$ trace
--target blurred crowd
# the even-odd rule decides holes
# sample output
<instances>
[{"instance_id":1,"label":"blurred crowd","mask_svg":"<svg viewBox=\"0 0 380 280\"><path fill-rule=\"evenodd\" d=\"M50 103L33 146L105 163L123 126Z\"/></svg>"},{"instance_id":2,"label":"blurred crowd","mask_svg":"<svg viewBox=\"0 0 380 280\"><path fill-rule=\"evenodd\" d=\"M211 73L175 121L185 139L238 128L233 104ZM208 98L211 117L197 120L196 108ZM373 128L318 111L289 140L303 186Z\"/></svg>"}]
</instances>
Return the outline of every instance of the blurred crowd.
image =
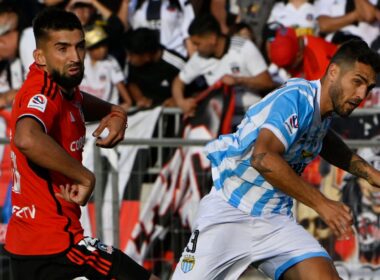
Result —
<instances>
[{"instance_id":1,"label":"blurred crowd","mask_svg":"<svg viewBox=\"0 0 380 280\"><path fill-rule=\"evenodd\" d=\"M347 40L359 37L375 49L380 49L380 5L378 0L318 0L314 1L300 0L279 1L249 0L116 0L112 1L98 0L7 0L0 1L0 108L10 107L14 96L27 74L30 65L34 62L33 53L35 42L31 26L33 18L41 9L53 6L71 11L78 16L84 27L87 52L85 60L85 76L80 88L105 100L120 104L127 110L132 106L139 108L148 108L159 105L181 108L185 116L193 116L197 105L193 96L218 82L235 88L237 93L235 113L238 123L241 109L251 105L290 77L301 77L312 80L322 76L331 57L339 46Z\"/></svg>"},{"instance_id":2,"label":"blurred crowd","mask_svg":"<svg viewBox=\"0 0 380 280\"><path fill-rule=\"evenodd\" d=\"M131 114L159 106L180 108L186 120L196 119L197 113L205 112L206 95L211 90L224 86L230 88L222 93L234 92L234 98L223 98L225 109L221 110L214 101L206 104L215 110L204 119L213 119L214 114L223 119L223 126L217 122L217 128L190 132L185 129L183 135L191 139L213 137L234 127L240 122L247 107L254 104L271 91L293 76L314 80L322 77L331 58L341 44L351 39L360 38L376 51L380 51L380 0L291 0L287 1L269 0L0 0L0 138L7 135L3 113L12 107L13 99L28 73L30 65L34 63L33 52L36 47L32 27L33 18L41 10L51 6L67 10L76 14L84 27L86 44L85 73L80 89L112 103L119 104ZM162 174L171 177L164 181L164 176L157 176L156 192L152 191L152 212L146 211L149 217L134 217L138 228L144 221L150 225L156 222L156 208L167 206L161 200L166 194L165 201L173 201L173 209L180 212L182 225L191 218L191 211L198 200L210 186L204 179L208 170L205 162L199 163L202 153L196 156L178 151L168 165L164 165ZM378 136L378 118L369 121L360 119L350 125L335 121L334 129L343 136L358 138ZM124 145L118 167L125 167L129 164L131 169L145 169L146 153L135 151L136 162ZM315 186L320 185L322 178L331 171L317 159L304 177ZM182 196L185 202L178 200L177 190L168 192L170 182L180 182L182 191L192 185L206 189L192 193L192 201L187 194ZM380 106L380 78L378 84L364 106ZM135 251L125 250L131 255L144 257L141 249L145 244L133 244L140 239L135 236L131 240ZM173 136L178 130L170 117L165 125L164 136ZM140 196L129 190L123 194L123 200L138 200ZM140 184L143 180L143 172L138 176L131 175L128 184ZM140 127L134 131L131 116L128 132L139 138ZM122 232L122 248L126 248L129 235ZM8 186L10 179L3 171L0 180ZM0 209L10 207L2 205L6 193L0 191ZM158 114L151 113L152 120L146 121L154 127ZM141 125L150 137L151 132L139 118L136 123ZM377 211L373 222L379 228L380 216ZM200 172L199 181L181 179L194 176ZM4 145L0 145L0 159L6 152ZM144 237L145 231L134 230L135 235ZM128 212L128 224L134 225L133 217ZM5 231L0 226L0 244ZM380 257L380 248L376 253L376 265ZM225 122L230 122L228 129L223 131ZM333 175L342 182L343 175ZM120 174L133 174L120 169ZM171 212L165 210L167 221ZM175 251L183 250L182 243ZM203 170L192 170L202 165ZM197 119L189 125L200 123Z\"/></svg>"}]
</instances>

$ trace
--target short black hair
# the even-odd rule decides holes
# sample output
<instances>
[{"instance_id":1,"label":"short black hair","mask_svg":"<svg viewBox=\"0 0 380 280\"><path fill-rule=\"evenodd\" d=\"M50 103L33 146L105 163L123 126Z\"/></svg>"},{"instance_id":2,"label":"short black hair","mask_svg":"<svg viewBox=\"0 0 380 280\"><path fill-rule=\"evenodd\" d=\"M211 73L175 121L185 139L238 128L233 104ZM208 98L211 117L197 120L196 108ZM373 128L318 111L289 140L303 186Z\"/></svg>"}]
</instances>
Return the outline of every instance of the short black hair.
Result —
<instances>
[{"instance_id":1,"label":"short black hair","mask_svg":"<svg viewBox=\"0 0 380 280\"><path fill-rule=\"evenodd\" d=\"M55 8L46 8L39 13L33 20L33 30L37 46L41 40L46 38L49 30L54 31L67 30L71 31L77 29L83 31L82 25L76 15L70 12L61 9Z\"/></svg>"},{"instance_id":2,"label":"short black hair","mask_svg":"<svg viewBox=\"0 0 380 280\"><path fill-rule=\"evenodd\" d=\"M332 58L330 62L336 64L340 66L351 65L355 64L355 62L359 62L371 66L376 73L380 73L380 57L378 53L369 48L366 42L360 39L352 39L341 45L340 47Z\"/></svg>"},{"instance_id":3,"label":"short black hair","mask_svg":"<svg viewBox=\"0 0 380 280\"><path fill-rule=\"evenodd\" d=\"M162 48L160 42L159 31L146 28L137 28L139 29L131 30L125 33L124 38L124 45L127 51L134 54L141 54L154 53Z\"/></svg>"},{"instance_id":4,"label":"short black hair","mask_svg":"<svg viewBox=\"0 0 380 280\"><path fill-rule=\"evenodd\" d=\"M221 28L217 20L210 14L204 14L194 18L189 27L188 31L190 36L211 34L212 33L217 35L221 35Z\"/></svg>"}]
</instances>

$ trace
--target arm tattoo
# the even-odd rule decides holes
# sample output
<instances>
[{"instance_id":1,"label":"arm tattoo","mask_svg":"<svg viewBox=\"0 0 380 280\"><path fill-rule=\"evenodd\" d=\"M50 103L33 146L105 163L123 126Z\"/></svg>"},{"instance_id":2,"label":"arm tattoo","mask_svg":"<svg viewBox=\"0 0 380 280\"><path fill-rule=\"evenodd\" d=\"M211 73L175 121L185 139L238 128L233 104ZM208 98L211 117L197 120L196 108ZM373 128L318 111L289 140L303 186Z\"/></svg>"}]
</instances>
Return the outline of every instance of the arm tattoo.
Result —
<instances>
[{"instance_id":1,"label":"arm tattoo","mask_svg":"<svg viewBox=\"0 0 380 280\"><path fill-rule=\"evenodd\" d=\"M369 165L366 161L360 158L355 160L350 163L349 169L348 171L352 174L367 180L369 177L367 170L366 170Z\"/></svg>"},{"instance_id":2,"label":"arm tattoo","mask_svg":"<svg viewBox=\"0 0 380 280\"><path fill-rule=\"evenodd\" d=\"M272 172L272 170L264 166L262 163L263 160L266 155L266 153L259 153L261 154L252 155L251 162L251 164L255 169L261 173L265 173Z\"/></svg>"}]
</instances>

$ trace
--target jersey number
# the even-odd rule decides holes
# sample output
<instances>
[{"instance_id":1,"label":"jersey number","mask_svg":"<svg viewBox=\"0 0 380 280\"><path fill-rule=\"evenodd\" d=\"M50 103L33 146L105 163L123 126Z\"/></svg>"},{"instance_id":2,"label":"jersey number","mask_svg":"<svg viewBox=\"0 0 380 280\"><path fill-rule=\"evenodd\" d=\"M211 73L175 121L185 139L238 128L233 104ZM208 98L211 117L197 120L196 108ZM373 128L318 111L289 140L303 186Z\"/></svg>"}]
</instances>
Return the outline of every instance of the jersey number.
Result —
<instances>
[{"instance_id":1,"label":"jersey number","mask_svg":"<svg viewBox=\"0 0 380 280\"><path fill-rule=\"evenodd\" d=\"M14 152L12 150L11 153L11 160L12 164L13 180L13 184L12 191L17 192L15 193L19 193L21 192L20 179L20 173L18 172L16 160L16 156Z\"/></svg>"},{"instance_id":2,"label":"jersey number","mask_svg":"<svg viewBox=\"0 0 380 280\"><path fill-rule=\"evenodd\" d=\"M192 248L190 250L188 246L186 248L186 252L191 253L195 253L196 249L197 241L199 234L199 230L196 230L194 231L192 236L195 236L190 240L189 244L190 243L192 244Z\"/></svg>"}]
</instances>

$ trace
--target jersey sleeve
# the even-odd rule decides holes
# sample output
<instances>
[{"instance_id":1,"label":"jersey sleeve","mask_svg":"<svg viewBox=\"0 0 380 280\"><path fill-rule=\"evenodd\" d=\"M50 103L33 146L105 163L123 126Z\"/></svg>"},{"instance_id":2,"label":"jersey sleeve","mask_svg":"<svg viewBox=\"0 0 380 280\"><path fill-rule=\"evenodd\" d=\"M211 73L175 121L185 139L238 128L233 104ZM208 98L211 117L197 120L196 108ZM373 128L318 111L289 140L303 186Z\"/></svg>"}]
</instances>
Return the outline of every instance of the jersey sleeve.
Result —
<instances>
[{"instance_id":1,"label":"jersey sleeve","mask_svg":"<svg viewBox=\"0 0 380 280\"><path fill-rule=\"evenodd\" d=\"M279 21L279 14L285 7L285 6L282 2L278 2L276 3L275 3L272 9L269 17L267 21L269 23Z\"/></svg>"},{"instance_id":2,"label":"jersey sleeve","mask_svg":"<svg viewBox=\"0 0 380 280\"><path fill-rule=\"evenodd\" d=\"M112 58L114 57L109 57L110 62L111 66L111 73L110 73L112 84L114 84L114 85L120 82L124 81L124 75L119 64L116 59Z\"/></svg>"},{"instance_id":3,"label":"jersey sleeve","mask_svg":"<svg viewBox=\"0 0 380 280\"><path fill-rule=\"evenodd\" d=\"M332 16L331 13L331 6L333 2L334 1L328 0L317 0L314 4L316 16L317 19L320 16L324 16L324 15L328 16Z\"/></svg>"},{"instance_id":4,"label":"jersey sleeve","mask_svg":"<svg viewBox=\"0 0 380 280\"><path fill-rule=\"evenodd\" d=\"M184 0L180 0L181 10L182 8L183 14L183 18L181 26L181 28L183 36L185 39L189 37L188 30L190 24L194 18L194 11L190 1Z\"/></svg>"},{"instance_id":5,"label":"jersey sleeve","mask_svg":"<svg viewBox=\"0 0 380 280\"><path fill-rule=\"evenodd\" d=\"M33 118L39 122L43 127L45 132L48 133L53 126L59 112L57 106L53 100L40 93L27 93L21 98L18 110L18 114L17 118L18 120L25 117L29 117Z\"/></svg>"},{"instance_id":6,"label":"jersey sleeve","mask_svg":"<svg viewBox=\"0 0 380 280\"><path fill-rule=\"evenodd\" d=\"M189 61L184 65L183 69L179 72L179 77L185 84L189 84L196 78L201 74L201 70L199 67L201 61L199 56L198 53L194 53L191 57Z\"/></svg>"},{"instance_id":7,"label":"jersey sleeve","mask_svg":"<svg viewBox=\"0 0 380 280\"><path fill-rule=\"evenodd\" d=\"M308 95L295 92L291 92L293 93L280 95L273 103L270 109L270 111L265 121L261 127L269 129L283 144L285 148L285 152L296 140L299 132L304 131L309 127L310 127L313 116L314 109L312 103L314 101L306 96Z\"/></svg>"},{"instance_id":8,"label":"jersey sleeve","mask_svg":"<svg viewBox=\"0 0 380 280\"><path fill-rule=\"evenodd\" d=\"M246 41L242 49L242 57L245 58L250 58L245 60L245 62L247 66L248 72L253 76L255 76L263 72L268 68L266 63L261 53L255 45L251 41L247 40Z\"/></svg>"}]
</instances>

